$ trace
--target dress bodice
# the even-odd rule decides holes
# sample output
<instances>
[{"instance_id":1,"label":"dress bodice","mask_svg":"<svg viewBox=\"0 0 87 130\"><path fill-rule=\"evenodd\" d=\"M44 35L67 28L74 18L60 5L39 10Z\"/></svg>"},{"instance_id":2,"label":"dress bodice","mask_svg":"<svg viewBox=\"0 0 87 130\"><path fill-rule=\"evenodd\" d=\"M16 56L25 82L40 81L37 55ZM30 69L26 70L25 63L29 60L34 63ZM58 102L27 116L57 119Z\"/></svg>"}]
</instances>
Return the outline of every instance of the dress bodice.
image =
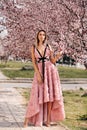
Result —
<instances>
[{"instance_id":1,"label":"dress bodice","mask_svg":"<svg viewBox=\"0 0 87 130\"><path fill-rule=\"evenodd\" d=\"M46 44L46 46L44 50L44 55L42 56L39 50L35 47L35 56L39 69L43 72L41 72L43 76L43 82L44 80L44 76L45 70L45 66L47 63L47 61L50 61L50 50L48 44ZM40 63L42 64L39 64Z\"/></svg>"},{"instance_id":2,"label":"dress bodice","mask_svg":"<svg viewBox=\"0 0 87 130\"><path fill-rule=\"evenodd\" d=\"M42 56L39 50L35 47L35 57L38 63L40 62L40 61L44 60L46 63L46 60L48 60L50 56L50 50L48 44L46 44L46 46L44 50L44 55ZM39 62L38 62L38 61L39 61Z\"/></svg>"}]
</instances>

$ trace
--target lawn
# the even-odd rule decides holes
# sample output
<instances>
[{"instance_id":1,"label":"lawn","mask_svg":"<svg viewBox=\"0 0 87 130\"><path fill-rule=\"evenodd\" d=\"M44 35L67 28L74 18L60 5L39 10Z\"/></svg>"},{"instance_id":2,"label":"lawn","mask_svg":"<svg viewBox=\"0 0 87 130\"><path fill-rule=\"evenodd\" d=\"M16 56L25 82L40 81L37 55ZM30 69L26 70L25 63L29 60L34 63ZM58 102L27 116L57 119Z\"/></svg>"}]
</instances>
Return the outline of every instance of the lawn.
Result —
<instances>
[{"instance_id":1,"label":"lawn","mask_svg":"<svg viewBox=\"0 0 87 130\"><path fill-rule=\"evenodd\" d=\"M6 63L1 63L0 65L0 69L4 75L10 78L15 78L19 77L24 78L32 78L34 74L33 65L32 67L32 62L26 62L14 61L10 61L8 62L5 64Z\"/></svg>"},{"instance_id":2,"label":"lawn","mask_svg":"<svg viewBox=\"0 0 87 130\"><path fill-rule=\"evenodd\" d=\"M11 62L7 62L7 64L0 64L0 69L3 73L5 75L8 77L13 78L19 77L24 78L33 78L34 72L34 71L33 67L32 62L23 63L21 62L17 62L9 61ZM82 69L78 69L74 67L60 66L59 64L58 69L60 77L61 78L87 78L87 70ZM23 69L23 67L29 68L27 69Z\"/></svg>"},{"instance_id":3,"label":"lawn","mask_svg":"<svg viewBox=\"0 0 87 130\"><path fill-rule=\"evenodd\" d=\"M9 69L11 70L5 69L2 70L2 71L4 75L8 77L13 79L14 78L33 78L34 72L34 70L23 70L19 69L17 70Z\"/></svg>"},{"instance_id":4,"label":"lawn","mask_svg":"<svg viewBox=\"0 0 87 130\"><path fill-rule=\"evenodd\" d=\"M29 65L27 66L32 66L32 62L28 61L30 62L26 62L16 61L8 61L7 63L3 62L0 63L0 67L1 69L10 68L14 69L15 68L19 68L19 69L23 67L24 66Z\"/></svg>"},{"instance_id":5,"label":"lawn","mask_svg":"<svg viewBox=\"0 0 87 130\"><path fill-rule=\"evenodd\" d=\"M83 90L77 90L75 91L65 91L63 92L64 98L65 110L66 114L66 118L64 122L63 123L73 130L87 130L87 96L85 97L81 97L82 94L86 92Z\"/></svg>"},{"instance_id":6,"label":"lawn","mask_svg":"<svg viewBox=\"0 0 87 130\"><path fill-rule=\"evenodd\" d=\"M71 129L69 130L87 130L87 96L85 97L80 96L83 95L85 92L85 90L81 89L82 90L70 91L63 91L64 100L64 104L65 108L66 118L62 123L63 124L69 128ZM17 88L17 89L21 94L21 95L25 97L26 101L26 105L27 104L29 99L30 93L30 89L26 88L27 89L23 88Z\"/></svg>"},{"instance_id":7,"label":"lawn","mask_svg":"<svg viewBox=\"0 0 87 130\"><path fill-rule=\"evenodd\" d=\"M65 66L66 67L62 66L60 66L58 67L59 73L61 78L87 78L87 70L82 69L73 67L69 67Z\"/></svg>"}]
</instances>

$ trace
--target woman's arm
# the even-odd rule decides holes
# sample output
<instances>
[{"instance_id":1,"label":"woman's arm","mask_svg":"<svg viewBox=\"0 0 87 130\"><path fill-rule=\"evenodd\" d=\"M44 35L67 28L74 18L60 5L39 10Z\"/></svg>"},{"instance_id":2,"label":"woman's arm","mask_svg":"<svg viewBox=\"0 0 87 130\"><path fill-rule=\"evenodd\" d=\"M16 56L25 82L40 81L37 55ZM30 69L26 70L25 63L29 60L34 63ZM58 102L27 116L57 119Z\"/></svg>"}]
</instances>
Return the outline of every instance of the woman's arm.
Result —
<instances>
[{"instance_id":1,"label":"woman's arm","mask_svg":"<svg viewBox=\"0 0 87 130\"><path fill-rule=\"evenodd\" d=\"M50 50L50 59L53 64L55 64L58 59L59 59L62 54L62 51L57 53L54 57L54 53L51 47L52 46L49 46Z\"/></svg>"},{"instance_id":2,"label":"woman's arm","mask_svg":"<svg viewBox=\"0 0 87 130\"><path fill-rule=\"evenodd\" d=\"M35 47L33 45L31 49L31 54L33 66L35 71L37 75L38 82L41 83L42 83L43 80L38 68L36 61L35 54Z\"/></svg>"}]
</instances>

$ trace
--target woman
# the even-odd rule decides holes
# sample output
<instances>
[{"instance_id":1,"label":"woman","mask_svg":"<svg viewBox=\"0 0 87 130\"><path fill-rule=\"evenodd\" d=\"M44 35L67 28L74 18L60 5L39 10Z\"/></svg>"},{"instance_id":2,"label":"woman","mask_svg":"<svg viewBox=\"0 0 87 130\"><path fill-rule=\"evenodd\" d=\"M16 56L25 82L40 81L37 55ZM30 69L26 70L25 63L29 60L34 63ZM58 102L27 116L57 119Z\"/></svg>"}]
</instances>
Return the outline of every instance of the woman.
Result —
<instances>
[{"instance_id":1,"label":"woman","mask_svg":"<svg viewBox=\"0 0 87 130\"><path fill-rule=\"evenodd\" d=\"M63 100L60 83L59 75L56 66L55 68L55 63L61 55L62 54L61 52L56 55L54 58L53 53L51 46L45 43L46 37L46 33L44 30L40 30L37 35L37 44L32 46L31 52L32 56L32 60L35 72L32 87L30 98L27 109L24 123L24 127L28 126L28 123L32 123L36 126L42 126L44 123L46 126L50 126L50 122L52 122L62 120L65 118L64 107Z\"/></svg>"}]
</instances>

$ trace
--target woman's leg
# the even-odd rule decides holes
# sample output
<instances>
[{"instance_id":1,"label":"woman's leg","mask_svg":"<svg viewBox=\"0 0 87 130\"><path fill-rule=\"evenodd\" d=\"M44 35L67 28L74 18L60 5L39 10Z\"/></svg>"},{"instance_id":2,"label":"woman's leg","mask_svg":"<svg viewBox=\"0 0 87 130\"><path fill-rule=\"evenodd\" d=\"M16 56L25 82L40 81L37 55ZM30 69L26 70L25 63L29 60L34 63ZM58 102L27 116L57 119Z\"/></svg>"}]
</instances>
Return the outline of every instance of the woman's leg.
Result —
<instances>
[{"instance_id":1,"label":"woman's leg","mask_svg":"<svg viewBox=\"0 0 87 130\"><path fill-rule=\"evenodd\" d=\"M24 127L27 127L28 125L28 118L25 118L24 125Z\"/></svg>"},{"instance_id":2,"label":"woman's leg","mask_svg":"<svg viewBox=\"0 0 87 130\"><path fill-rule=\"evenodd\" d=\"M50 124L51 114L51 110L52 104L53 103L49 102L47 104L47 124L45 125L49 126Z\"/></svg>"}]
</instances>

